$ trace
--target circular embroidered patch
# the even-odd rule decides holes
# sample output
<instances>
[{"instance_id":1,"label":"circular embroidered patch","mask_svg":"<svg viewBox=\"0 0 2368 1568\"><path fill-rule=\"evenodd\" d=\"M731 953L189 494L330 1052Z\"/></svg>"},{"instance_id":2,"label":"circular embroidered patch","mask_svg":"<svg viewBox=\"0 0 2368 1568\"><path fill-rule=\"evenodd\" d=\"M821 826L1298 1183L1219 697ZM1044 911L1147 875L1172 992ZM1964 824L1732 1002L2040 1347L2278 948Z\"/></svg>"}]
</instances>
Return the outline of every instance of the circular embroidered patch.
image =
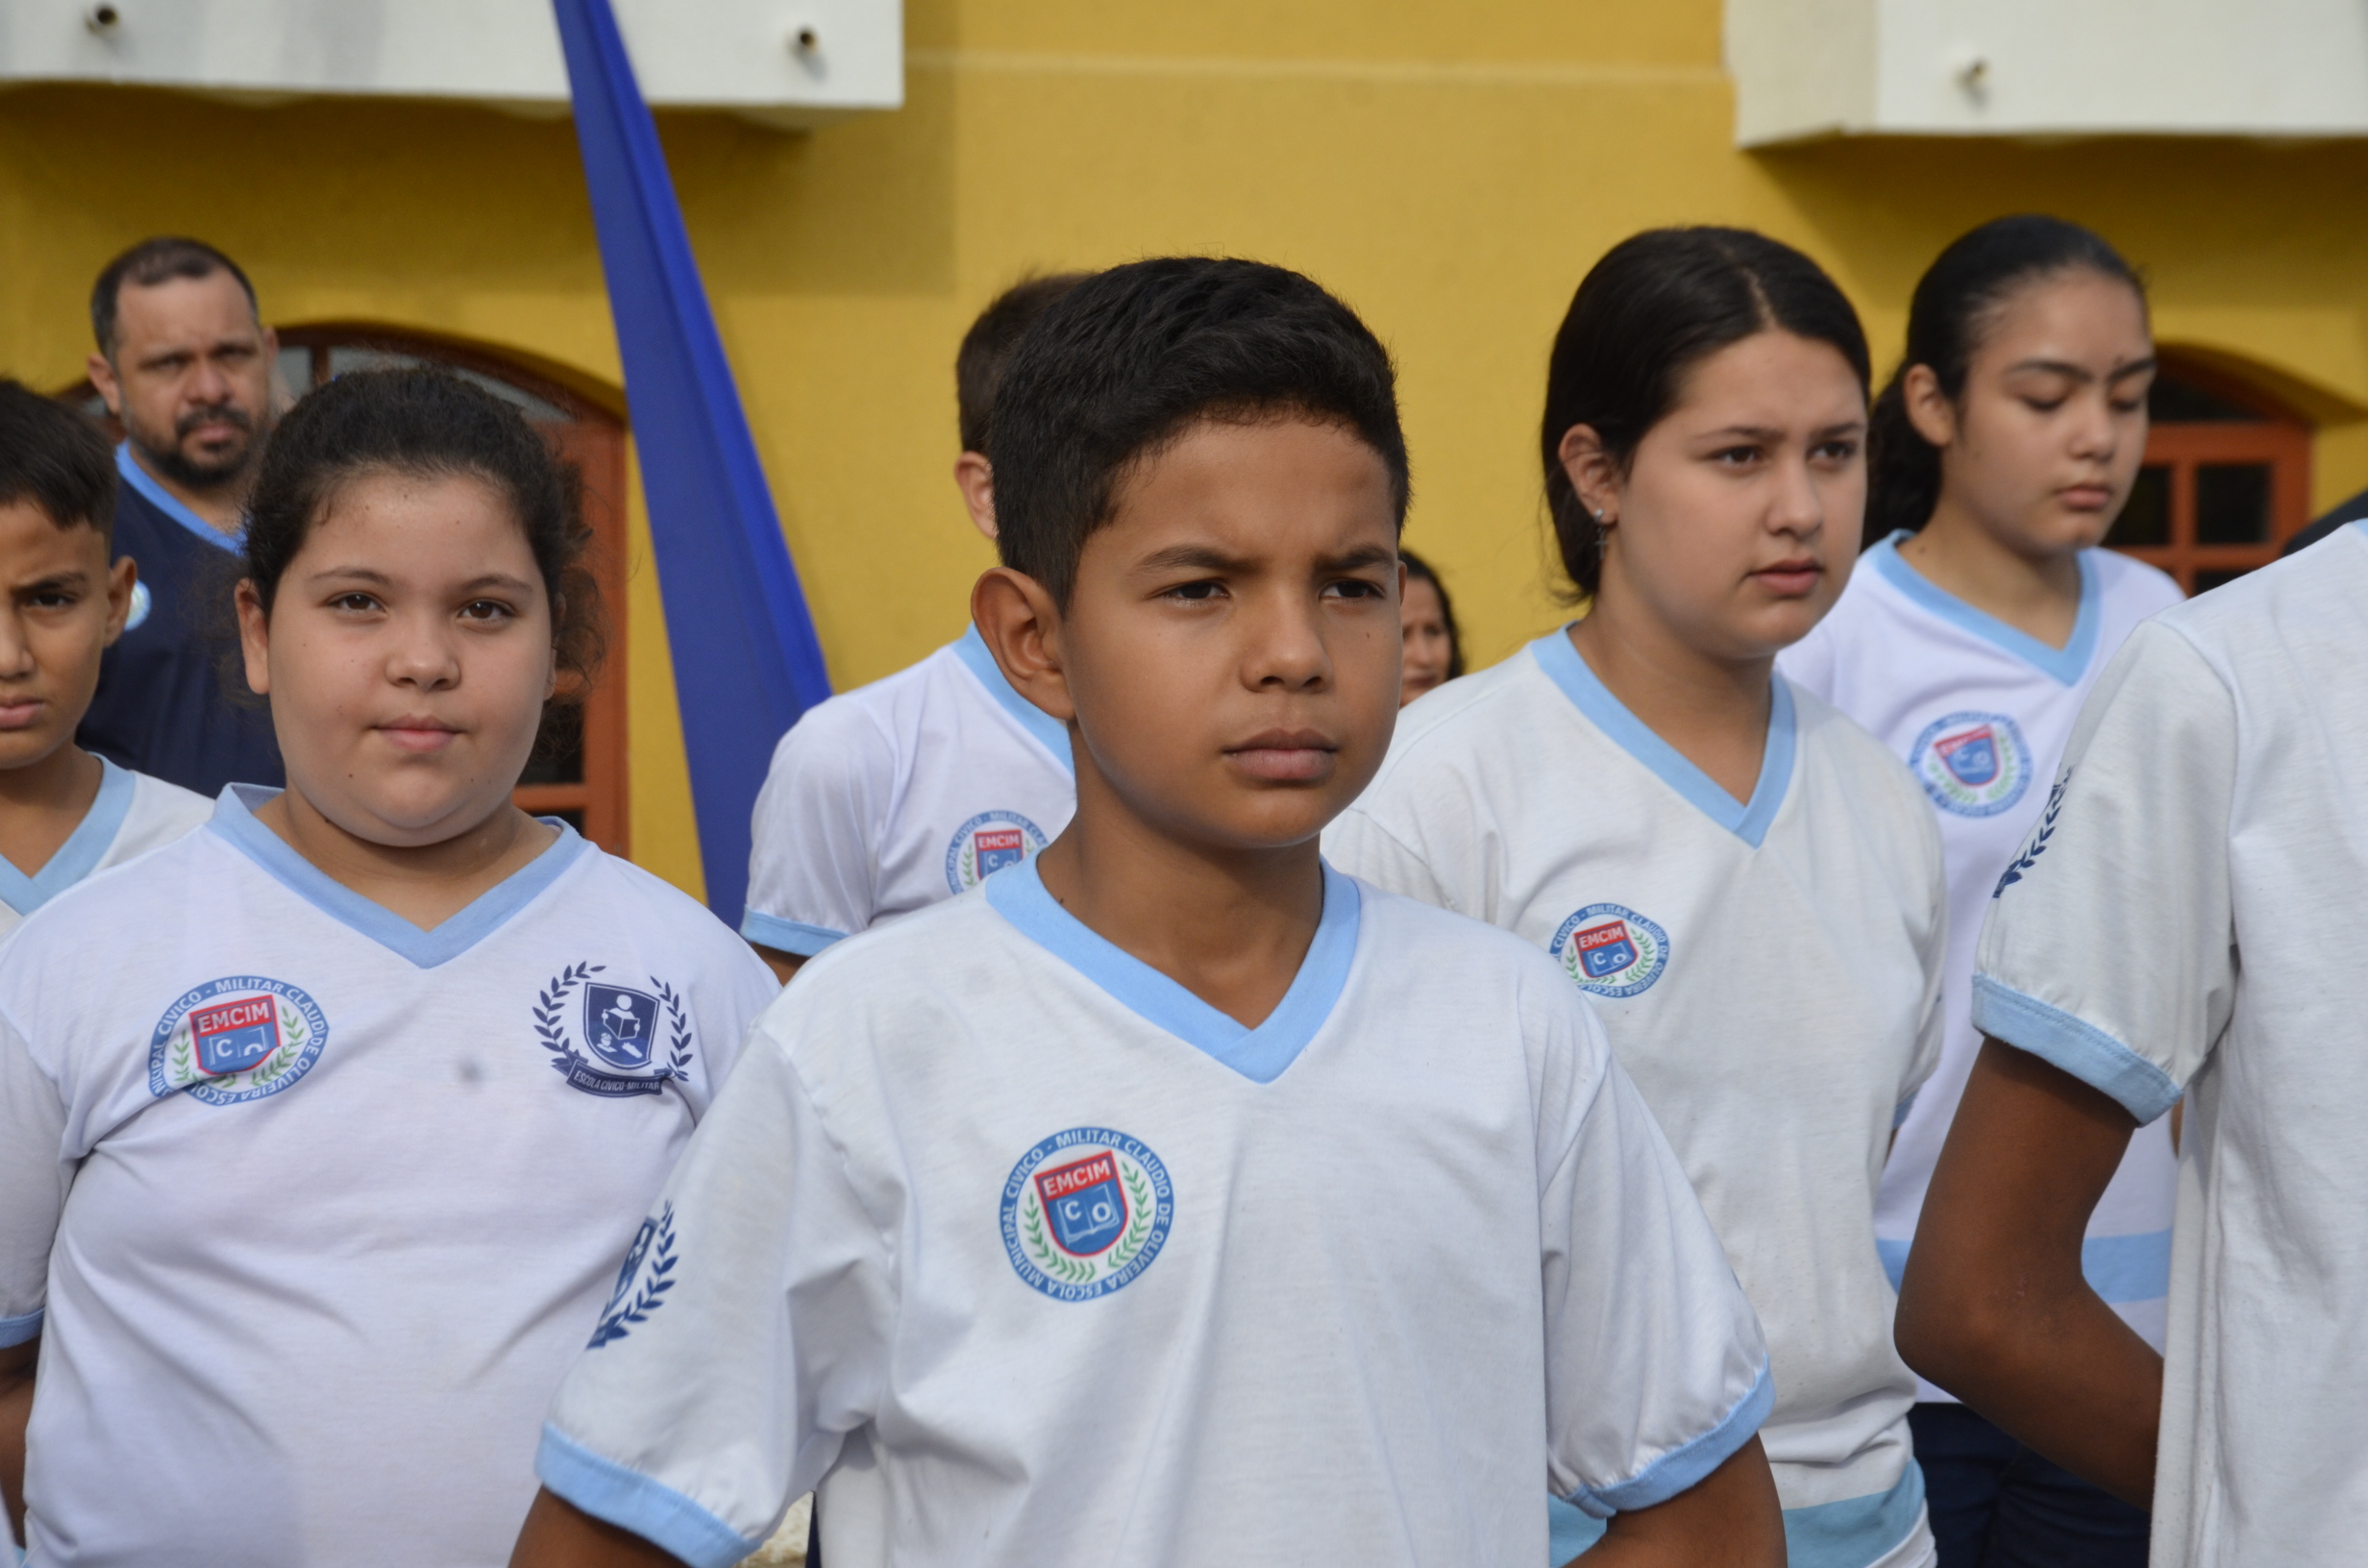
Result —
<instances>
[{"instance_id":1,"label":"circular embroidered patch","mask_svg":"<svg viewBox=\"0 0 2368 1568\"><path fill-rule=\"evenodd\" d=\"M138 628L149 619L153 606L153 592L146 581L135 581L124 628L126 632Z\"/></svg>"},{"instance_id":2,"label":"circular embroidered patch","mask_svg":"<svg viewBox=\"0 0 2368 1568\"><path fill-rule=\"evenodd\" d=\"M1925 728L1908 753L1910 767L1938 808L1965 817L1988 817L2010 809L2026 793L2034 772L2032 755L2014 722L2005 715L1970 711L1949 714Z\"/></svg>"},{"instance_id":3,"label":"circular embroidered patch","mask_svg":"<svg viewBox=\"0 0 2368 1568\"><path fill-rule=\"evenodd\" d=\"M1047 838L1033 822L1018 813L999 810L981 813L963 824L950 841L946 857L946 874L950 891L957 894L969 890L996 871L1033 857L1047 845Z\"/></svg>"},{"instance_id":4,"label":"circular embroidered patch","mask_svg":"<svg viewBox=\"0 0 2368 1568\"><path fill-rule=\"evenodd\" d=\"M234 976L216 980L185 992L162 1016L152 1034L149 1072L151 1093L160 1098L180 1091L210 1105L233 1105L274 1095L300 1080L317 1060L331 1034L322 1010L307 992L284 982L259 976Z\"/></svg>"},{"instance_id":5,"label":"circular embroidered patch","mask_svg":"<svg viewBox=\"0 0 2368 1568\"><path fill-rule=\"evenodd\" d=\"M1670 946L1666 932L1654 921L1613 902L1588 905L1568 917L1557 931L1549 950L1582 990L1610 999L1637 995L1652 986L1665 968Z\"/></svg>"},{"instance_id":6,"label":"circular embroidered patch","mask_svg":"<svg viewBox=\"0 0 2368 1568\"><path fill-rule=\"evenodd\" d=\"M1137 1139L1106 1128L1082 1127L1060 1132L1035 1145L1015 1165L1000 1195L1000 1228L1007 1255L1020 1279L1044 1294L1064 1301L1087 1301L1115 1292L1138 1278L1160 1253L1172 1222L1173 1201L1171 1180L1160 1159Z\"/></svg>"}]
</instances>

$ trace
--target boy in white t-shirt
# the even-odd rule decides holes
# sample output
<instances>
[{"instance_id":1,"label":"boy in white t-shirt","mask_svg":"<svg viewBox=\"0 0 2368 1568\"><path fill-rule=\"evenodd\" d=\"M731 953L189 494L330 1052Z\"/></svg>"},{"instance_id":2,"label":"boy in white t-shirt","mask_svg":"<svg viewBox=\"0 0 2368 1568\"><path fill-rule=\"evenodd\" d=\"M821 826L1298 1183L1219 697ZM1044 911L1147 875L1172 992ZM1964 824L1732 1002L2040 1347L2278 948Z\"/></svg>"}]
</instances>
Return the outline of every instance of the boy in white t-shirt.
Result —
<instances>
[{"instance_id":1,"label":"boy in white t-shirt","mask_svg":"<svg viewBox=\"0 0 2368 1568\"><path fill-rule=\"evenodd\" d=\"M829 699L804 715L780 741L754 810L748 902L741 932L784 982L808 959L845 936L964 892L996 870L1032 857L1065 826L1073 808L1074 786L1067 732L1011 688L975 629L902 672ZM985 454L997 383L1025 330L1084 275L1065 274L1024 280L991 302L966 334L955 361L961 452L953 472L974 525L991 541L997 536L991 469Z\"/></svg>"},{"instance_id":2,"label":"boy in white t-shirt","mask_svg":"<svg viewBox=\"0 0 2368 1568\"><path fill-rule=\"evenodd\" d=\"M116 478L113 457L97 431L76 412L13 381L0 381L0 936L67 887L191 830L209 818L212 803L186 790L110 764L74 744L76 728L95 691L102 652L121 635L133 608L137 571L129 557L111 561L111 533Z\"/></svg>"},{"instance_id":3,"label":"boy in white t-shirt","mask_svg":"<svg viewBox=\"0 0 2368 1568\"><path fill-rule=\"evenodd\" d=\"M2368 910L2368 706L2358 695L2368 659L2368 529L2350 526L2307 551L2159 615L2134 634L2089 697L2035 830L1999 880L1978 951L1973 1008L1986 1042L1935 1176L1903 1286L1898 1342L1909 1360L2036 1450L2152 1512L2155 1568L2263 1568L2355 1561L2368 1526L2368 1155L2357 1110L2368 1097L2368 975L2357 951ZM2082 1231L2135 1131L2164 1116L2185 1095L2165 1354L2158 1358L2082 1278Z\"/></svg>"},{"instance_id":4,"label":"boy in white t-shirt","mask_svg":"<svg viewBox=\"0 0 2368 1568\"><path fill-rule=\"evenodd\" d=\"M1399 695L1397 530L1407 476L1387 354L1348 310L1302 276L1246 261L1172 258L1113 268L1054 306L1012 360L992 442L1004 563L974 591L974 616L1014 686L1069 726L1080 769L1077 817L1047 852L949 903L833 949L760 1020L742 1063L655 1208L651 1256L625 1285L649 1310L580 1360L554 1405L518 1565L729 1564L755 1547L797 1491L818 1482L831 1567L1280 1563L1528 1565L1546 1552L1545 1487L1612 1521L1606 1563L1780 1563L1783 1527L1755 1431L1772 1397L1762 1335L1683 1172L1582 999L1544 956L1478 923L1377 892L1322 866L1316 837L1381 762Z\"/></svg>"}]
</instances>

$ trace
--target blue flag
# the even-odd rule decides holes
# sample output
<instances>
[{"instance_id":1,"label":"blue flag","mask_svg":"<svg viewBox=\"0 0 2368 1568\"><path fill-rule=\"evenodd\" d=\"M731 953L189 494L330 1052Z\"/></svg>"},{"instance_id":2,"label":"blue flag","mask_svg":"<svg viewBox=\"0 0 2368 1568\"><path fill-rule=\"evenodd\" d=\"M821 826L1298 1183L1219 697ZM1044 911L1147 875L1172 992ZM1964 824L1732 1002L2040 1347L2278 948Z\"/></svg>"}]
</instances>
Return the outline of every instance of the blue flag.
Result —
<instances>
[{"instance_id":1,"label":"blue flag","mask_svg":"<svg viewBox=\"0 0 2368 1568\"><path fill-rule=\"evenodd\" d=\"M608 0L555 0L580 144L623 365L673 659L709 906L736 930L743 913L753 805L777 742L804 710L830 695L826 670L698 271L654 122L638 88Z\"/></svg>"}]
</instances>

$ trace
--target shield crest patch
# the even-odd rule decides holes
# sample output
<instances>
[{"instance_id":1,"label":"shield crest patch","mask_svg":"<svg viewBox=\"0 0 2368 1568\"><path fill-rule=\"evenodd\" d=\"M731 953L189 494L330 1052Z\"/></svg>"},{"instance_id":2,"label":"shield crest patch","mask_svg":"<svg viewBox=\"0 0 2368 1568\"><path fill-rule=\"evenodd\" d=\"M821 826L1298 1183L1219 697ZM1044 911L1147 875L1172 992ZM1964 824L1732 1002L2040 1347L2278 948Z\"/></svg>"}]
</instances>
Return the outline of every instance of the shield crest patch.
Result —
<instances>
[{"instance_id":1,"label":"shield crest patch","mask_svg":"<svg viewBox=\"0 0 2368 1568\"><path fill-rule=\"evenodd\" d=\"M632 1071L650 1066L657 1029L658 1003L655 997L632 989L594 983L584 989L583 1037L590 1049L604 1062L617 1068Z\"/></svg>"},{"instance_id":2,"label":"shield crest patch","mask_svg":"<svg viewBox=\"0 0 2368 1568\"><path fill-rule=\"evenodd\" d=\"M1959 782L1970 788L1981 788L1998 777L2000 767L1999 749L1993 726L1985 725L1937 739L1934 744L1935 750L1950 772Z\"/></svg>"},{"instance_id":3,"label":"shield crest patch","mask_svg":"<svg viewBox=\"0 0 2368 1568\"><path fill-rule=\"evenodd\" d=\"M1034 1178L1055 1244L1073 1258L1090 1258L1104 1252L1118 1240L1129 1218L1126 1199L1112 1154L1101 1151L1050 1171L1038 1172Z\"/></svg>"},{"instance_id":4,"label":"shield crest patch","mask_svg":"<svg viewBox=\"0 0 2368 1568\"><path fill-rule=\"evenodd\" d=\"M196 1066L205 1076L213 1077L249 1070L272 1057L282 1043L276 1001L268 996L251 997L190 1012L190 1030Z\"/></svg>"},{"instance_id":5,"label":"shield crest patch","mask_svg":"<svg viewBox=\"0 0 2368 1568\"><path fill-rule=\"evenodd\" d=\"M1640 953L1623 920L1616 920L1577 933L1574 940L1583 969L1589 978L1600 980L1631 968L1639 962Z\"/></svg>"},{"instance_id":6,"label":"shield crest patch","mask_svg":"<svg viewBox=\"0 0 2368 1568\"><path fill-rule=\"evenodd\" d=\"M1023 831L1015 825L979 828L974 832L973 843L977 877L981 879L1007 866L1019 864L1025 858L1026 849Z\"/></svg>"}]
</instances>

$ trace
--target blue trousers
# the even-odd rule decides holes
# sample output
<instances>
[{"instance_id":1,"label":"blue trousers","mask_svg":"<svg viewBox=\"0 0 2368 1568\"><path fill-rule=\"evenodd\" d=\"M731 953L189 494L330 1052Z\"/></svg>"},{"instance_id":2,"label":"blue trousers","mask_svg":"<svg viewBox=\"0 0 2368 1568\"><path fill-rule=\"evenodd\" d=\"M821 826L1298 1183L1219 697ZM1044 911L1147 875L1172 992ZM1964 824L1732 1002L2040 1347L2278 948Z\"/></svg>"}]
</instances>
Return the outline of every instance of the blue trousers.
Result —
<instances>
[{"instance_id":1,"label":"blue trousers","mask_svg":"<svg viewBox=\"0 0 2368 1568\"><path fill-rule=\"evenodd\" d=\"M2149 1515L2040 1457L1968 1408L1949 1403L1917 1403L1910 1413L1916 1459L1925 1477L1930 1524L1936 1540L1940 1568L2145 1568L2148 1554Z\"/></svg>"}]
</instances>

